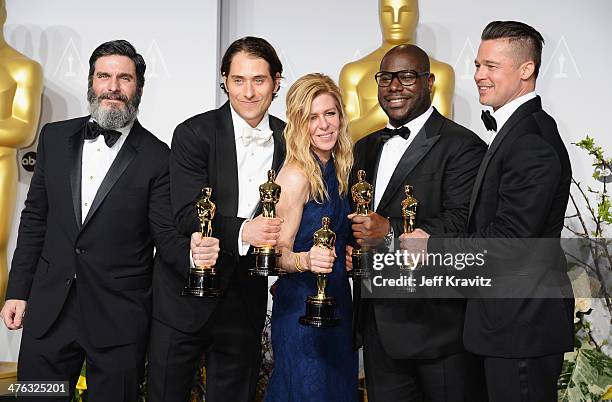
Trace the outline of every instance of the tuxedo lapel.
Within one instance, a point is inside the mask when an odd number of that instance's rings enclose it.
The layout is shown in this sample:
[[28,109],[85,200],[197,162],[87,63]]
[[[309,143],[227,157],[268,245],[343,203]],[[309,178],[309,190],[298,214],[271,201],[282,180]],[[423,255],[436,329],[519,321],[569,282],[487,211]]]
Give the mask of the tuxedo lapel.
[[366,144],[366,149],[372,147],[371,151],[366,152],[364,164],[364,169],[366,173],[365,181],[374,185],[376,181],[377,170],[383,145],[384,145],[381,138],[381,131],[374,136],[370,142],[370,144]]
[[541,98],[537,96],[535,98],[522,104],[510,117],[501,129],[495,136],[480,165],[475,181],[470,200],[467,223],[469,224],[475,205],[486,171],[491,160],[508,134],[516,125],[519,122],[526,117],[541,109]]
[[403,187],[406,182],[406,178],[440,138],[439,132],[443,122],[443,118],[435,109],[433,113],[422,128],[417,134],[412,142],[406,150],[395,169],[384,192],[378,205],[377,210],[383,210],[393,198],[396,192],[401,190],[403,193]]
[[237,216],[238,210],[239,190],[237,160],[235,137],[230,108],[229,101],[221,107],[216,115],[216,141],[218,145],[216,149],[217,170],[224,173],[218,175],[223,178],[217,182],[218,190],[218,194],[230,194],[233,195],[221,200],[215,194],[215,189],[213,189],[213,198],[224,203],[227,209],[225,213],[229,216]]
[[283,131],[284,131],[284,124],[278,119],[270,115],[269,120],[270,127],[273,132],[274,147],[274,151],[272,164],[272,168],[278,173],[284,161],[285,155],[285,147]]
[[124,143],[109,169],[98,189],[91,206],[85,219],[82,226],[82,231],[91,220],[93,216],[115,184],[135,157],[137,154],[137,145],[139,141],[142,128],[136,120],[131,130]]
[[[68,147],[70,172],[69,172],[73,206],[78,229],[80,229],[82,225],[81,192],[82,157],[84,132],[87,128],[86,124],[83,124],[77,131],[68,138]],[[86,122],[87,118],[82,121]]]

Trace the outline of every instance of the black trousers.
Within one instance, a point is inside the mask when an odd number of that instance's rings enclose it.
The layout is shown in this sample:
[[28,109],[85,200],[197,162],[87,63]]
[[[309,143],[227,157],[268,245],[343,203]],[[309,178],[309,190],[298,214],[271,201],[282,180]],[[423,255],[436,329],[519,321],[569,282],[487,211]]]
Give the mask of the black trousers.
[[557,402],[557,382],[561,371],[563,360],[563,354],[555,354],[536,358],[512,359],[489,357],[484,357],[484,364],[489,402]]
[[394,359],[388,355],[381,344],[372,308],[368,308],[365,314],[363,337],[364,346],[363,350],[368,402],[475,402],[486,401],[486,393],[483,374],[482,359],[467,352],[458,353],[434,359]]
[[254,399],[261,361],[261,334],[255,327],[247,314],[241,299],[235,290],[228,290],[205,325],[195,333],[185,333],[154,319],[152,325],[149,349],[148,380],[148,402],[184,402],[188,400],[189,393],[194,384],[194,376],[201,358],[205,353],[206,383],[206,402],[246,402]]
[[102,348],[94,347],[87,338],[82,323],[83,322],[76,295],[78,283],[73,284],[66,302],[60,315],[47,334],[39,339],[29,336],[27,331],[23,331],[18,362],[18,381],[69,381],[70,397],[23,397],[18,400],[38,402],[43,401],[69,401],[81,371],[84,360],[86,361],[86,376],[89,402],[128,401],[138,401],[139,388],[144,370],[144,356],[146,349],[146,342]]

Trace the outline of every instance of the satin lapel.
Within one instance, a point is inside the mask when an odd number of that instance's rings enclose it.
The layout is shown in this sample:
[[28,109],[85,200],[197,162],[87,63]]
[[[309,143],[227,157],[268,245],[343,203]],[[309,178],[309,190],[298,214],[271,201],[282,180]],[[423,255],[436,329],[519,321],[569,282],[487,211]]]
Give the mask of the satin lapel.
[[272,164],[272,168],[278,173],[284,161],[285,155],[285,145],[283,132],[285,126],[282,121],[270,115],[270,120],[269,124],[273,132],[274,146],[274,151]]
[[376,133],[371,139],[368,144],[366,144],[364,167],[363,167],[366,173],[366,177],[365,180],[369,183],[373,185],[375,184],[376,180],[377,169],[383,145],[382,141],[380,137],[380,133]]
[[541,109],[541,98],[538,96],[520,106],[510,117],[501,129],[495,136],[493,141],[485,154],[478,171],[471,196],[470,201],[467,223],[469,224],[473,211],[484,177],[485,173],[492,158],[507,135],[514,127],[519,122],[526,117]]
[[439,132],[443,122],[443,118],[435,110],[423,127],[418,133],[401,158],[392,175],[377,208],[378,211],[383,210],[393,198],[394,194],[398,191],[402,191],[407,177],[421,160],[429,151],[440,138]]
[[138,153],[135,145],[139,142],[139,138],[142,129],[137,120],[131,130],[123,145],[109,169],[98,189],[87,215],[83,223],[83,229],[91,220],[93,216],[115,184]]
[[[81,194],[82,155],[84,132],[87,128],[85,124],[68,138],[68,149],[70,161],[70,181],[73,205],[77,227],[80,230],[82,223]],[[86,118],[83,122],[87,122]]]
[[[218,189],[213,188],[213,199],[220,201],[224,204],[224,214],[231,216],[237,216],[238,208],[239,192],[237,160],[235,137],[229,102],[227,102],[216,112],[216,141],[217,145],[215,150],[217,164],[216,168],[217,172],[216,182]],[[222,199],[218,198],[220,194],[226,194],[229,196]],[[216,189],[218,194],[215,196]]]

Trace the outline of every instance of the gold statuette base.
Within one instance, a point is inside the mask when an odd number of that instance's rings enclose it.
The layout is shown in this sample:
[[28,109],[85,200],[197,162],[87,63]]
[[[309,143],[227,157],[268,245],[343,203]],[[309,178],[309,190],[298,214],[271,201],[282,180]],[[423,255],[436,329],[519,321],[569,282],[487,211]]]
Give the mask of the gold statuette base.
[[419,266],[413,262],[412,264],[408,265],[403,265],[403,264],[399,266],[399,270],[401,274],[408,274],[407,279],[409,284],[403,289],[405,293],[412,293],[416,292],[416,287],[414,284],[416,281],[416,277],[415,272]]
[[339,319],[335,315],[335,300],[331,297],[320,298],[316,296],[309,296],[306,301],[306,314],[299,318],[299,323],[303,325],[320,328],[321,327],[333,327],[339,325]]
[[186,296],[204,298],[217,298],[223,296],[223,290],[219,287],[218,280],[214,267],[208,268],[195,267],[189,269],[189,273],[186,285],[181,292],[181,296]]
[[355,279],[369,278],[371,276],[372,268],[371,270],[372,253],[370,250],[364,247],[354,247],[352,255],[352,263],[353,267],[351,271],[347,272],[349,277]]
[[285,273],[277,264],[277,258],[281,256],[280,252],[276,251],[274,247],[256,247],[254,251],[255,261],[255,267],[251,268],[248,272],[250,276],[264,277],[275,276],[280,276]]

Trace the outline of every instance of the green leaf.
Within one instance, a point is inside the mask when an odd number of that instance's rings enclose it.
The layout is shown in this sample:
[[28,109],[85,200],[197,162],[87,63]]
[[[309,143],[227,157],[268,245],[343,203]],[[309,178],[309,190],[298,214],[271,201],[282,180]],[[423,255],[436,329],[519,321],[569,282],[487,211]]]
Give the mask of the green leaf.
[[591,137],[587,135],[586,138],[574,144],[580,148],[590,151],[593,149],[594,145],[594,139]]
[[558,393],[558,400],[561,402],[595,402],[600,401],[606,390],[612,383],[612,359],[604,354],[595,350],[589,350],[579,349],[573,352],[566,353],[557,387]]
[[586,138],[573,144],[580,148],[585,150],[592,156],[596,159],[596,164],[602,164],[605,160],[603,150],[601,146],[596,145],[594,139],[587,135]]
[[612,205],[610,198],[603,194],[601,200],[598,204],[598,215],[602,221],[604,221],[607,223],[612,224],[612,215],[611,211]]

